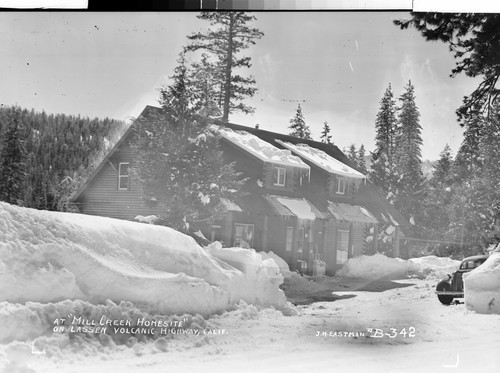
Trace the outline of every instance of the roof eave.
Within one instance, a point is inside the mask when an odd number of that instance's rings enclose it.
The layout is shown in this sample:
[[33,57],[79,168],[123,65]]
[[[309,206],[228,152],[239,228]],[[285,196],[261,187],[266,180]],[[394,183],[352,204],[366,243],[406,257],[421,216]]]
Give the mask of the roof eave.
[[135,122],[141,118],[145,116],[145,113],[153,109],[157,110],[158,108],[148,105],[147,105],[140,114],[129,126],[118,141],[116,143],[109,151],[91,175],[85,182],[77,191],[74,196],[70,199],[73,202],[77,201],[80,196],[101,170],[111,157],[118,149],[132,132]]

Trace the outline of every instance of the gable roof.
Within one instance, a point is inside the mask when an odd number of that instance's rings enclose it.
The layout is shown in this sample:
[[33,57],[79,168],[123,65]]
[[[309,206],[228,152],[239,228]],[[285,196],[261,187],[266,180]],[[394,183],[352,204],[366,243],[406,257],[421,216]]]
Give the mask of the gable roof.
[[252,134],[246,131],[233,130],[219,125],[220,126],[213,126],[216,130],[223,138],[239,147],[264,162],[268,162],[285,166],[289,166],[303,168],[309,170],[310,168],[299,156],[292,155],[291,151],[284,149],[280,149]]
[[313,140],[303,139],[288,135],[269,131],[258,128],[251,127],[230,123],[226,123],[216,119],[213,123],[238,131],[244,131],[254,135],[263,140],[278,148],[285,148],[279,142],[285,142],[293,145],[298,144],[304,144],[314,148],[320,150],[333,158],[359,172],[357,168],[337,146],[320,142]]
[[135,122],[141,118],[146,118],[155,115],[159,112],[159,108],[147,105],[136,120],[130,124],[123,134],[115,144],[110,148],[108,152],[103,159],[90,176],[76,192],[71,199],[72,201],[76,201],[87,187],[108,161],[110,158],[133,132]]
[[303,143],[293,144],[279,140],[275,140],[286,148],[302,157],[318,167],[330,173],[356,178],[367,178],[362,173],[354,169],[343,163],[321,150]]

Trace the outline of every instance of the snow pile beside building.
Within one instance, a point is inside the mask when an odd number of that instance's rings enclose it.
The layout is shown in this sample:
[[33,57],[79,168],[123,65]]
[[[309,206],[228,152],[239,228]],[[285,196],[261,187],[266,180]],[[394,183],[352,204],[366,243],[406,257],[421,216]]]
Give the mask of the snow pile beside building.
[[349,259],[344,265],[342,269],[336,273],[340,276],[354,278],[360,278],[374,280],[383,278],[392,280],[399,279],[405,279],[409,277],[428,278],[441,278],[456,271],[460,262],[447,258],[443,258],[432,256],[403,260],[399,258],[390,258],[378,253],[371,256],[361,256]]
[[397,258],[389,258],[384,255],[378,253],[371,256],[361,256],[349,259],[344,265],[341,270],[337,272],[337,275],[345,277],[368,279],[373,280],[384,278],[385,279],[401,279],[408,278],[408,275],[416,269],[416,267],[413,263]]
[[408,260],[418,266],[418,274],[426,278],[435,278],[440,279],[444,278],[447,274],[451,274],[458,270],[460,263],[461,262],[447,257],[425,256],[426,257],[414,258]]
[[493,313],[500,314],[500,252],[493,252],[487,260],[480,266],[473,270],[469,273],[464,275],[464,299],[467,308],[476,312],[488,314]]
[[[148,310],[164,314],[183,313],[209,314],[227,309],[243,298],[248,303],[279,307],[285,305],[285,297],[279,289],[280,281],[272,272],[280,272],[275,264],[266,263],[259,257],[250,258],[252,265],[234,268],[209,255],[190,237],[169,228],[114,219],[76,214],[33,210],[0,203],[0,301],[15,302],[55,302],[65,299],[81,299],[97,305],[108,300],[116,302],[130,301]],[[248,258],[244,252],[235,251],[231,260],[245,262]]]
[[273,252],[274,251],[270,251],[268,252],[259,252],[263,259],[273,259],[278,266],[280,271],[281,275],[285,278],[291,277],[295,272],[291,272],[289,266],[285,261],[285,260],[280,257]]
[[233,303],[243,300],[248,303],[253,304],[260,304],[266,306],[276,306],[283,307],[286,303],[286,297],[279,287],[283,282],[283,277],[280,272],[280,268],[272,258],[264,259],[260,254],[255,252],[255,250],[236,247],[234,248],[223,248],[219,241],[207,246],[205,249],[209,254],[236,269],[240,272],[234,273],[230,285],[230,293],[238,296],[230,298],[230,302]]

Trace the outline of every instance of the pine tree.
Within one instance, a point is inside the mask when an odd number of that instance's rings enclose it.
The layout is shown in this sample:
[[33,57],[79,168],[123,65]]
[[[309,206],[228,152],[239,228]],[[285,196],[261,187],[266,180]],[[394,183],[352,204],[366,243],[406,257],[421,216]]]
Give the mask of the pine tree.
[[435,188],[449,188],[452,183],[452,179],[451,175],[453,163],[453,159],[450,146],[447,143],[445,147],[440,154],[440,157],[437,162],[434,168],[430,181],[430,185]]
[[441,153],[428,184],[428,188],[425,199],[422,203],[424,207],[424,212],[420,223],[425,227],[428,237],[441,240],[445,239],[446,232],[448,232],[450,224],[449,212],[448,209],[454,193],[452,171],[453,163],[453,159],[450,146],[447,144]]
[[194,119],[192,104],[193,100],[193,94],[191,90],[191,85],[188,80],[188,73],[184,53],[181,53],[178,60],[178,65],[174,70],[174,75],[170,77],[173,81],[172,85],[164,87],[160,90],[160,98],[159,102],[162,106],[166,119],[171,123],[183,127],[192,122]]
[[4,129],[2,147],[0,155],[0,200],[13,204],[22,204],[21,198],[23,192],[24,180],[26,176],[25,161],[25,155],[26,153],[24,143],[21,139],[22,129],[21,116],[20,109],[14,109],[7,123],[3,125]]
[[365,148],[363,144],[362,143],[358,150],[357,159],[357,163],[359,171],[365,175],[368,173],[366,163],[366,153]]
[[187,37],[192,42],[186,47],[186,51],[204,50],[210,53],[215,59],[216,70],[213,76],[217,79],[217,86],[221,87],[223,115],[222,120],[227,123],[230,112],[239,111],[250,114],[254,109],[242,103],[245,98],[253,96],[256,91],[254,78],[241,76],[235,73],[236,69],[243,67],[249,68],[251,59],[249,56],[239,57],[240,52],[255,44],[255,40],[261,38],[264,34],[259,30],[248,25],[257,18],[244,12],[203,12],[197,17],[210,23],[211,28],[203,32],[199,32]]
[[310,131],[309,126],[306,125],[300,104],[298,106],[295,116],[290,121],[290,125],[289,127],[292,131],[288,135],[296,137],[303,139],[307,139],[312,140]]
[[422,171],[421,150],[422,140],[421,133],[422,129],[419,120],[420,114],[415,102],[414,87],[409,80],[409,82],[400,98],[401,105],[399,109],[399,127],[396,139],[395,166],[396,183],[397,188],[396,205],[407,218],[416,217],[421,211],[421,199],[424,187],[424,180]]
[[396,139],[397,126],[396,111],[396,105],[391,88],[391,84],[389,84],[380,103],[380,108],[375,121],[376,134],[375,141],[375,150],[372,154],[372,162],[370,176],[371,181],[381,189],[386,194],[394,194],[394,181],[392,176],[394,172],[394,158]]
[[478,157],[481,161],[480,167],[475,169],[475,173],[464,182],[455,184],[453,196],[450,205],[450,219],[454,228],[451,232],[456,236],[465,237],[466,241],[485,245],[500,241],[500,191],[498,187],[500,183],[500,165],[498,161],[500,154],[500,110],[500,105],[496,101],[492,106],[490,116],[483,121],[479,142]]
[[356,148],[354,144],[351,144],[349,148],[346,153],[347,156],[349,160],[353,163],[354,167],[358,168],[359,167],[358,162],[358,157]]
[[222,113],[220,109],[220,103],[222,98],[220,90],[217,90],[218,83],[215,74],[217,70],[215,65],[209,61],[209,58],[207,54],[202,54],[200,62],[195,62],[190,66],[187,79],[192,83],[193,103],[193,110],[203,117],[210,118],[220,117]]
[[325,121],[324,124],[321,134],[320,139],[322,143],[330,144],[334,145],[333,144],[331,141],[332,136],[331,133],[331,129],[327,121]]
[[483,129],[486,125],[486,119],[481,115],[471,115],[466,119],[465,124],[464,139],[457,153],[453,166],[453,176],[456,182],[460,184],[472,180],[470,179],[482,169],[482,161],[479,152],[481,140],[483,133]]
[[132,145],[138,161],[131,167],[131,175],[142,184],[146,203],[155,200],[160,208],[160,222],[173,228],[187,232],[193,223],[208,219],[223,211],[223,199],[234,201],[244,181],[239,179],[240,175],[234,171],[232,164],[225,164],[219,146],[219,137],[210,127],[205,114],[200,114],[196,109],[204,111],[194,103],[201,102],[193,89],[196,83],[188,79],[188,73],[182,58],[172,77],[172,84],[162,89],[160,101],[164,110],[155,117],[135,122],[136,132]]
[[[80,186],[99,164],[109,149],[118,139],[126,127],[124,122],[107,119],[102,120],[71,116],[62,114],[48,115],[44,112],[8,107],[0,107],[0,118],[4,118],[3,122],[8,123],[5,119],[13,117],[15,113],[19,114],[22,125],[21,137],[23,140],[26,153],[24,161],[27,174],[23,181],[21,198],[23,206],[49,210],[74,210],[72,206],[68,203],[73,192]],[[61,183],[68,175],[73,180],[72,189]]]

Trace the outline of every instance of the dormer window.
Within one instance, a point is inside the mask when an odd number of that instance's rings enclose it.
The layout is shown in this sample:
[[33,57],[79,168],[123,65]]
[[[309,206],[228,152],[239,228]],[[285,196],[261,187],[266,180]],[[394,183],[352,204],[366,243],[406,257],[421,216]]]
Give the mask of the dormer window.
[[280,167],[275,167],[274,170],[274,185],[279,186],[285,186],[286,178],[286,168]]
[[129,188],[129,176],[128,171],[129,167],[129,163],[119,163],[118,174],[118,190],[128,190]]
[[339,194],[345,194],[346,188],[346,179],[342,177],[337,177],[337,188],[336,193]]

